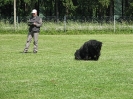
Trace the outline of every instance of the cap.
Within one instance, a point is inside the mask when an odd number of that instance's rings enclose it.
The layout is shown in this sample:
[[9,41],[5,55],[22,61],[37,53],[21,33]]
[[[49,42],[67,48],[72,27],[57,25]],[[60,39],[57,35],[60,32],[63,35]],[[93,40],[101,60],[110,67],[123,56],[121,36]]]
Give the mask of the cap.
[[31,13],[36,13],[38,11],[35,9],[33,9]]

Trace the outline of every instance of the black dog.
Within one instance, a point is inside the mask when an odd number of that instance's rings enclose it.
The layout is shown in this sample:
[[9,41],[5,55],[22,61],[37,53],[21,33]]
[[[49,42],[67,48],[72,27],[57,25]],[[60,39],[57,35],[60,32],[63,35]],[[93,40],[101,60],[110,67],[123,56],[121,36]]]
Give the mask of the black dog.
[[86,42],[83,44],[84,45],[79,48],[81,49],[76,50],[75,54],[73,55],[75,55],[75,59],[78,60],[98,60],[100,55],[100,51],[102,46],[102,42],[95,40],[90,40]]

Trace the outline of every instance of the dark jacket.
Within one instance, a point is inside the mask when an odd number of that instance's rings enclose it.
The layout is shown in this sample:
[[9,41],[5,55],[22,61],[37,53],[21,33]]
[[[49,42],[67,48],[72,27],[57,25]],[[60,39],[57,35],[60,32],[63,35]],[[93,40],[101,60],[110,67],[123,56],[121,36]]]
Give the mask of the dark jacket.
[[[42,19],[38,16],[34,17],[31,17],[28,21],[28,26],[31,26],[29,28],[29,32],[40,32],[40,28],[42,25]],[[32,24],[35,23],[36,23],[36,25]]]

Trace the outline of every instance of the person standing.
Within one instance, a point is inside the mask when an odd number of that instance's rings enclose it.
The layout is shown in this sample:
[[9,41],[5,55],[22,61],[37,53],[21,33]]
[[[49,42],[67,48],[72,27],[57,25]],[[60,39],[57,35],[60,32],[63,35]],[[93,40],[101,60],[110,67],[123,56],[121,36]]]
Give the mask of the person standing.
[[33,53],[37,53],[38,49],[38,38],[40,30],[40,28],[42,25],[42,20],[37,14],[37,10],[35,9],[33,9],[31,13],[32,13],[32,15],[30,19],[28,20],[29,32],[27,37],[27,41],[25,45],[24,51],[22,52],[27,53],[29,48],[29,47],[33,37],[34,40],[33,45],[34,43]]

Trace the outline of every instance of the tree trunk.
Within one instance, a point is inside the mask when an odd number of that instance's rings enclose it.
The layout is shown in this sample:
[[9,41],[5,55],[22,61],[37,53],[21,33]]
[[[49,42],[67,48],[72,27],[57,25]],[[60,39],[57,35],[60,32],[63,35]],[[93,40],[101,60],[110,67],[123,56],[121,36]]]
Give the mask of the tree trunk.
[[110,12],[109,16],[112,16],[110,17],[114,16],[114,2],[115,1],[111,0],[110,5]]
[[58,4],[58,0],[55,0],[56,12],[56,22],[60,21],[59,20],[59,15]]

